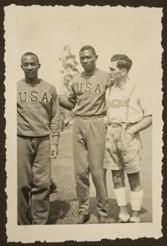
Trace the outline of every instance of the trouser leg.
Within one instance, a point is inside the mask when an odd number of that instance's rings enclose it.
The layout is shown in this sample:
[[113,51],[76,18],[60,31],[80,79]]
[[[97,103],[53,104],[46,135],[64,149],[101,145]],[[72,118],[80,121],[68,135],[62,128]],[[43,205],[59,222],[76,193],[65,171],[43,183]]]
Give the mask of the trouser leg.
[[37,138],[36,142],[37,140],[36,154],[33,165],[32,169],[33,173],[33,186],[31,192],[31,203],[32,223],[35,224],[46,224],[48,219],[49,211],[49,201],[50,185],[51,173],[50,152],[50,142],[49,137],[45,137],[47,138]]
[[104,159],[105,141],[106,130],[105,126],[104,121],[103,119],[95,119],[97,120],[92,120],[89,122],[89,126],[88,137],[89,135],[88,142],[88,158],[90,169],[90,170],[94,184],[96,189],[97,203],[97,209],[99,214],[105,215],[107,214],[108,202],[107,195],[105,187],[104,178],[104,172],[103,163]]
[[89,171],[87,159],[87,148],[86,143],[84,137],[84,125],[82,125],[82,121],[78,121],[76,120],[74,121],[73,132],[73,149],[74,167],[75,173],[76,189],[77,197],[79,204],[79,211],[83,211],[83,210],[87,211],[89,206],[89,190],[90,186],[89,179]]
[[32,159],[32,155],[33,151],[31,145],[31,140],[27,138],[17,137],[17,178],[18,194],[17,194],[18,222],[19,225],[30,224],[31,224],[30,209],[29,203],[31,186],[32,180],[32,173],[31,169]]

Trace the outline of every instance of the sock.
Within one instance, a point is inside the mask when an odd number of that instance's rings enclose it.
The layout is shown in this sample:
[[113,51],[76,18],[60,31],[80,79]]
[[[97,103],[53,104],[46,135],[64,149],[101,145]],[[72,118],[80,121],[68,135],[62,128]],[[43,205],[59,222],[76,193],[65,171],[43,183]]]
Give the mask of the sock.
[[125,187],[120,187],[122,188],[114,189],[115,193],[118,206],[122,207],[120,206],[126,206],[127,204],[126,194]]
[[142,206],[143,198],[143,190],[139,190],[141,191],[131,191],[130,193],[131,207],[133,211],[140,211]]

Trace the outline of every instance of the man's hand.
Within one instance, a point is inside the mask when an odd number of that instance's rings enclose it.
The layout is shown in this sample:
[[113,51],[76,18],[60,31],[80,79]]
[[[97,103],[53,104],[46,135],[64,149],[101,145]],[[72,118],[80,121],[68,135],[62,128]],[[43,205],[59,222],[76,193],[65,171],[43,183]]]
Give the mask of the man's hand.
[[127,145],[129,143],[133,140],[131,139],[134,139],[135,135],[136,134],[130,131],[126,130],[126,131],[121,132],[123,133],[123,139]]
[[57,157],[58,153],[58,145],[54,144],[51,144],[51,150],[50,155],[51,159],[55,159]]
[[74,102],[73,102],[66,97],[67,96],[59,95],[59,102],[60,106],[68,110],[72,110],[75,106],[76,103],[74,99]]

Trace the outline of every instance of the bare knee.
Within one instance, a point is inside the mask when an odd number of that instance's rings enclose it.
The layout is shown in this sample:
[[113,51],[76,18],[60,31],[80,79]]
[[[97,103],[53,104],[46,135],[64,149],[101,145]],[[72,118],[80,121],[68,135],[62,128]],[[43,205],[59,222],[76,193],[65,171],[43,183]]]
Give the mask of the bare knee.
[[114,188],[120,188],[125,186],[124,179],[124,174],[122,172],[116,171],[112,171],[112,176],[113,180]]
[[140,191],[141,189],[140,174],[139,173],[135,173],[133,174],[128,174],[128,177],[130,188],[132,191]]

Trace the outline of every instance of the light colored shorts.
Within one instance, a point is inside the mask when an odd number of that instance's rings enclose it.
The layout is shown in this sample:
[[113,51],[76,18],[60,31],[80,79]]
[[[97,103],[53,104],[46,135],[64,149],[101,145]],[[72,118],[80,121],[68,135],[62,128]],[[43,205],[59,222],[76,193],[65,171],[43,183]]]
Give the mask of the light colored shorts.
[[120,170],[124,169],[126,173],[135,173],[140,171],[141,167],[141,159],[142,145],[139,134],[133,135],[132,135],[122,128],[121,126],[117,127],[113,127],[109,125],[107,131],[105,147],[105,151],[104,166],[105,169],[116,170]]

